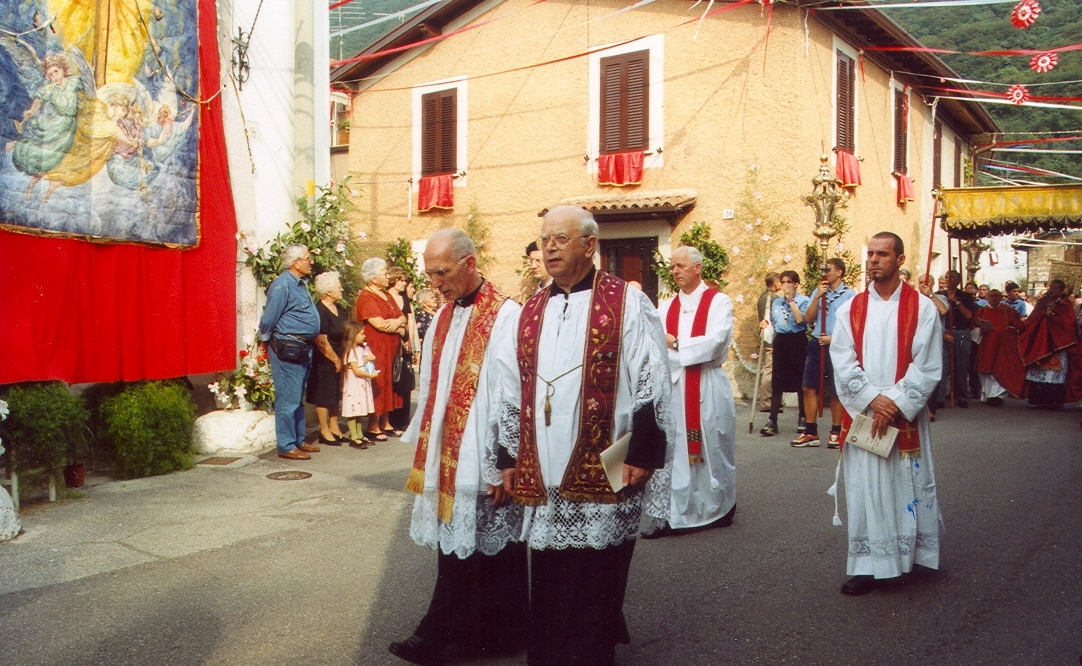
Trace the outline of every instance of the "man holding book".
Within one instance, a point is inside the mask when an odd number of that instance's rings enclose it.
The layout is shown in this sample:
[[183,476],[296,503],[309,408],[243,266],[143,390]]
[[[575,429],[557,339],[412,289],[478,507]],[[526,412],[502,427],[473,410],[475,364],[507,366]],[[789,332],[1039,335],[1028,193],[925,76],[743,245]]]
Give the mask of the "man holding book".
[[[849,539],[847,573],[850,577],[841,587],[842,594],[857,596],[872,591],[877,581],[913,572],[915,565],[937,570],[943,521],[937,498],[927,405],[942,373],[942,332],[935,305],[900,280],[898,270],[905,260],[903,240],[891,232],[880,232],[869,240],[866,261],[871,287],[839,307],[830,350],[837,393],[845,409],[840,469],[844,469]],[[855,444],[869,444],[858,437],[853,422],[870,419],[870,440],[888,436],[888,429],[897,428],[894,445],[882,457]],[[836,512],[834,524],[841,525]]]

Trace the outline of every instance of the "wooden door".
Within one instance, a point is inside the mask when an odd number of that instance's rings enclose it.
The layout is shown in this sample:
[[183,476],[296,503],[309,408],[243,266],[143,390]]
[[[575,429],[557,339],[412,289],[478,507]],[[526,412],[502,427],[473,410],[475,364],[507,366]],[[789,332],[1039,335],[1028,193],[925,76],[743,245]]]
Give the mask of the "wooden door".
[[643,290],[655,305],[657,304],[658,288],[658,278],[652,267],[654,253],[657,248],[657,238],[608,239],[599,242],[602,269],[625,280],[640,282]]

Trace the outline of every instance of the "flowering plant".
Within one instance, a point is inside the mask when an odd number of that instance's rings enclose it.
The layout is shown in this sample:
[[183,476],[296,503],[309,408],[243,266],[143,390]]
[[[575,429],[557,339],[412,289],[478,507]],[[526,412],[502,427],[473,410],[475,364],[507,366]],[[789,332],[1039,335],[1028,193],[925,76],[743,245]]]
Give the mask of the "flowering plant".
[[258,342],[253,339],[246,348],[239,350],[238,354],[240,361],[239,367],[230,375],[220,374],[218,380],[207,386],[221,404],[226,404],[231,410],[234,399],[245,401],[257,406],[269,406],[274,400],[275,395],[268,354],[260,350]]
[[[252,271],[257,281],[265,289],[283,272],[280,257],[286,246],[295,243],[303,244],[309,249],[313,262],[313,277],[323,272],[338,271],[343,289],[344,299],[348,302],[353,302],[359,290],[359,283],[351,256],[355,250],[355,244],[351,239],[347,214],[353,207],[351,197],[358,194],[349,188],[348,181],[328,187],[317,187],[317,195],[311,205],[305,196],[296,201],[302,218],[268,244],[261,247],[243,233],[237,235],[245,256],[245,263]],[[314,283],[309,281],[310,289]]]

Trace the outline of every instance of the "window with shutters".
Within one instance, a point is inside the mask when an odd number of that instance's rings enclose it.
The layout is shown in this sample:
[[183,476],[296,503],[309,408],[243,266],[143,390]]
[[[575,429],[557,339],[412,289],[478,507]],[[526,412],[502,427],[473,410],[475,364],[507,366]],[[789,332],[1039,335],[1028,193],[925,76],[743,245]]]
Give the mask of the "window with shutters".
[[421,99],[422,131],[421,148],[421,176],[427,176],[453,173],[457,171],[456,139],[457,135],[457,88],[450,89],[424,94]]
[[588,116],[586,130],[586,169],[588,174],[597,174],[599,156],[637,150],[644,151],[643,169],[664,167],[664,34],[655,34],[614,46],[597,47],[590,53],[588,63]]
[[468,114],[468,80],[463,76],[431,82],[414,87],[412,91],[412,172],[415,188],[422,177],[450,174],[459,174],[454,180],[454,188],[466,186],[466,170]]
[[954,140],[954,172],[954,187],[961,187],[962,185],[963,174],[962,151],[962,144],[960,138],[956,134]]
[[647,149],[649,136],[649,50],[644,50],[601,59],[601,88],[600,139],[599,154],[605,154]]
[[908,94],[902,90],[896,89],[892,91],[893,97],[893,115],[894,119],[893,146],[893,172],[899,174],[908,174],[908,119],[909,113]]
[[856,148],[856,64],[855,59],[838,49],[836,56],[836,148],[855,154]]
[[933,189],[940,189],[942,185],[942,150],[943,128],[942,122],[937,120],[934,124],[933,129]]

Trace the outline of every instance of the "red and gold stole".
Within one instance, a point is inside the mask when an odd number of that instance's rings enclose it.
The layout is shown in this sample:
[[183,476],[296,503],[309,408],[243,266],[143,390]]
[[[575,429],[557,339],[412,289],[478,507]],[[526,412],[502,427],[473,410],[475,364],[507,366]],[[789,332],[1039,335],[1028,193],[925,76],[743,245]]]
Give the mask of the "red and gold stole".
[[[702,453],[702,432],[700,407],[701,393],[701,364],[685,367],[684,405],[689,464],[699,464],[705,462]],[[705,336],[709,308],[714,297],[718,292],[711,288],[707,288],[702,295],[692,324],[691,337]],[[679,322],[681,309],[679,293],[672,301],[666,316],[666,332],[678,338]]]
[[[598,270],[594,279],[583,366],[579,430],[575,446],[560,486],[561,496],[571,501],[606,503],[617,503],[620,497],[611,490],[599,454],[611,444],[620,354],[624,299],[627,284],[623,280]],[[548,499],[539,463],[534,410],[537,384],[537,362],[540,334],[550,291],[545,289],[527,301],[520,316],[518,351],[521,386],[521,424],[519,453],[515,472],[514,493],[517,503],[532,506],[544,505]]]
[[[450,395],[444,417],[441,442],[438,514],[440,522],[450,522],[453,508],[457,467],[464,429],[477,389],[482,363],[491,332],[501,307],[507,298],[486,280],[481,286],[473,305],[452,380]],[[451,302],[443,310],[433,328],[433,338],[430,382],[414,461],[406,486],[407,490],[421,494],[424,488],[425,470],[438,385],[441,357],[450,326],[455,305]]]
[[[898,315],[898,342],[897,361],[895,381],[900,381],[905,375],[912,360],[912,347],[916,332],[919,312],[919,296],[917,291],[903,282],[901,286],[900,303]],[[858,365],[863,366],[863,341],[868,310],[869,291],[864,291],[853,298],[850,314],[850,319]],[[899,431],[897,442],[900,458],[918,458],[920,454],[920,442],[916,425],[899,414],[893,424]],[[852,417],[846,412],[843,417],[843,426],[840,440],[843,444],[852,424]]]

